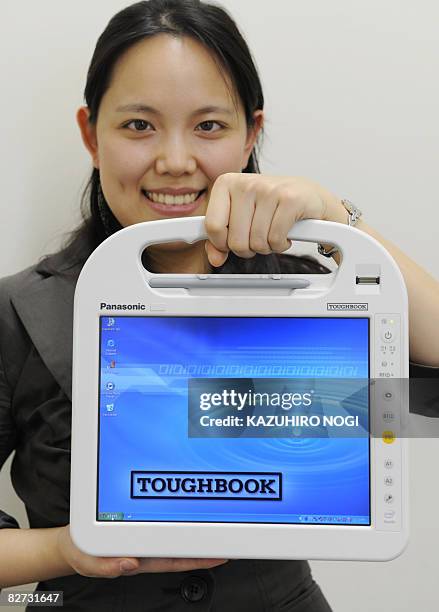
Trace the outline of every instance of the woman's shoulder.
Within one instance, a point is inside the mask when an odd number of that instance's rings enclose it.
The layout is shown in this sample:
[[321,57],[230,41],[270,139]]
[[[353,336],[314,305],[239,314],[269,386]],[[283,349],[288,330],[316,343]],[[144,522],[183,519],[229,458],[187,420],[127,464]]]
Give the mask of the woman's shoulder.
[[0,308],[13,294],[30,291],[35,287],[39,288],[41,282],[49,278],[53,279],[50,283],[45,285],[45,290],[63,282],[74,284],[83,265],[93,249],[91,231],[88,224],[83,224],[73,232],[72,238],[68,244],[54,253],[44,255],[33,264],[17,272],[0,278]]
[[4,313],[6,308],[10,308],[10,301],[13,296],[22,289],[30,288],[39,278],[39,275],[37,271],[38,263],[36,263],[17,272],[4,276],[0,278],[0,314]]
[[[60,272],[64,267],[64,257],[57,254],[45,257],[35,264],[13,274],[0,279],[0,350],[12,388],[20,378],[22,367],[30,351],[35,347],[38,353],[64,389],[69,390],[68,372],[70,367],[67,356],[71,354],[74,292],[77,278],[77,273],[67,275]],[[60,357],[60,349],[64,352],[67,358]]]
[[7,380],[10,387],[14,388],[19,376],[24,358],[28,351],[29,344],[27,335],[22,324],[15,307],[15,298],[22,293],[26,296],[38,276],[36,269],[38,264],[34,264],[18,272],[0,278],[0,354],[2,363],[3,373]]
[[9,297],[22,290],[30,290],[36,285],[49,277],[55,276],[59,275],[65,277],[67,272],[71,272],[72,277],[79,275],[79,266],[73,266],[64,253],[61,251],[40,258],[37,262],[17,272],[4,276],[0,278],[0,300]]
[[29,319],[36,319],[41,318],[38,314],[48,302],[57,301],[68,296],[73,293],[79,271],[74,268],[68,268],[68,263],[61,251],[41,258],[35,263],[19,271],[0,278],[0,333],[17,327],[17,318],[23,320],[23,315],[27,314]]

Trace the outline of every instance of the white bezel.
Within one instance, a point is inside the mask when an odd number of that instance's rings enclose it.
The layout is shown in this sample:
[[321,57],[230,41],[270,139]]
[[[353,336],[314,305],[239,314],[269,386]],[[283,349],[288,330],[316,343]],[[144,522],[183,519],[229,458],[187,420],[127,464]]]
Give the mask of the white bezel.
[[[140,257],[147,244],[184,240],[190,243],[206,238],[203,216],[134,224],[116,233],[99,246],[85,264],[77,283],[74,306],[73,389],[70,531],[75,544],[86,553],[99,556],[173,557],[384,560],[392,559],[402,552],[408,541],[408,474],[407,439],[399,436],[390,446],[379,437],[371,437],[371,526],[302,524],[158,523],[96,521],[99,370],[99,315],[109,315],[99,309],[102,300],[113,303],[145,303],[149,309],[141,315],[192,316],[343,316],[343,312],[328,306],[367,304],[367,311],[358,310],[344,311],[349,316],[370,316],[370,378],[388,377],[381,368],[383,344],[379,334],[385,333],[386,317],[396,322],[394,344],[397,356],[388,384],[408,377],[408,299],[403,277],[393,258],[376,240],[358,229],[327,221],[309,220],[297,222],[288,236],[293,240],[334,243],[342,253],[341,265],[334,273],[318,275],[282,275],[288,279],[308,279],[309,286],[292,292],[275,288],[276,279],[261,274],[261,289],[227,289],[221,297],[216,288],[199,290],[152,288],[147,281],[155,276],[143,268]],[[385,459],[390,451],[394,463],[393,504],[394,517],[390,522],[384,518],[388,508],[384,500]],[[399,406],[401,423],[408,417],[408,396],[402,393]],[[357,277],[369,277],[377,274],[379,282],[373,285],[356,282]],[[187,275],[193,281],[205,282],[196,275]]]

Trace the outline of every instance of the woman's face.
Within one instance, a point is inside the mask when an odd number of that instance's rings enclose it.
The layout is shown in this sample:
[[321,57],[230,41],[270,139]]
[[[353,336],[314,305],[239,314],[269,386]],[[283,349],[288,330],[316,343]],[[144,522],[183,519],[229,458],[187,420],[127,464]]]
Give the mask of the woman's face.
[[[99,168],[102,188],[105,198],[117,219],[124,226],[140,222],[175,217],[204,215],[213,183],[219,175],[229,172],[241,172],[246,166],[263,120],[263,111],[255,111],[255,127],[248,131],[241,102],[233,100],[222,75],[208,51],[199,43],[188,37],[178,38],[163,34],[144,40],[128,50],[116,63],[110,86],[102,98],[96,126],[88,124],[88,107],[80,107],[77,116],[84,142],[92,156],[95,168]],[[181,189],[189,194],[183,197],[165,197],[164,191],[171,193]]]

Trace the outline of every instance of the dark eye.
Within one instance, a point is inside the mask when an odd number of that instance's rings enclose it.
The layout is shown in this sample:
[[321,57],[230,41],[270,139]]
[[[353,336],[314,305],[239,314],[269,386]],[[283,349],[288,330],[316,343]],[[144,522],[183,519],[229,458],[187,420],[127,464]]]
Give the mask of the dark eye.
[[[217,122],[212,120],[209,121],[205,121],[199,124],[199,126],[211,126],[215,124],[221,129],[224,127]],[[214,130],[208,129],[204,129],[201,131],[211,132]],[[220,130],[216,130],[214,131],[218,131]]]
[[146,131],[144,128],[143,130],[141,126],[150,125],[150,126],[152,125],[148,122],[144,120],[140,119],[134,119],[136,120],[132,120],[123,127],[129,128],[127,127],[131,124],[136,124],[136,128],[138,127],[141,129],[137,129],[131,130],[129,127],[130,131],[136,131],[134,132],[142,131]]

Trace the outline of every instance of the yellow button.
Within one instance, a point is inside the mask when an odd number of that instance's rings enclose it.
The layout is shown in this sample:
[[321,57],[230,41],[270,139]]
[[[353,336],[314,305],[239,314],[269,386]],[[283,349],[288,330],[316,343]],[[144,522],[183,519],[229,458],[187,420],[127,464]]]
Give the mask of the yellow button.
[[393,431],[387,430],[383,432],[382,437],[383,441],[387,444],[391,444],[395,441],[396,437]]

